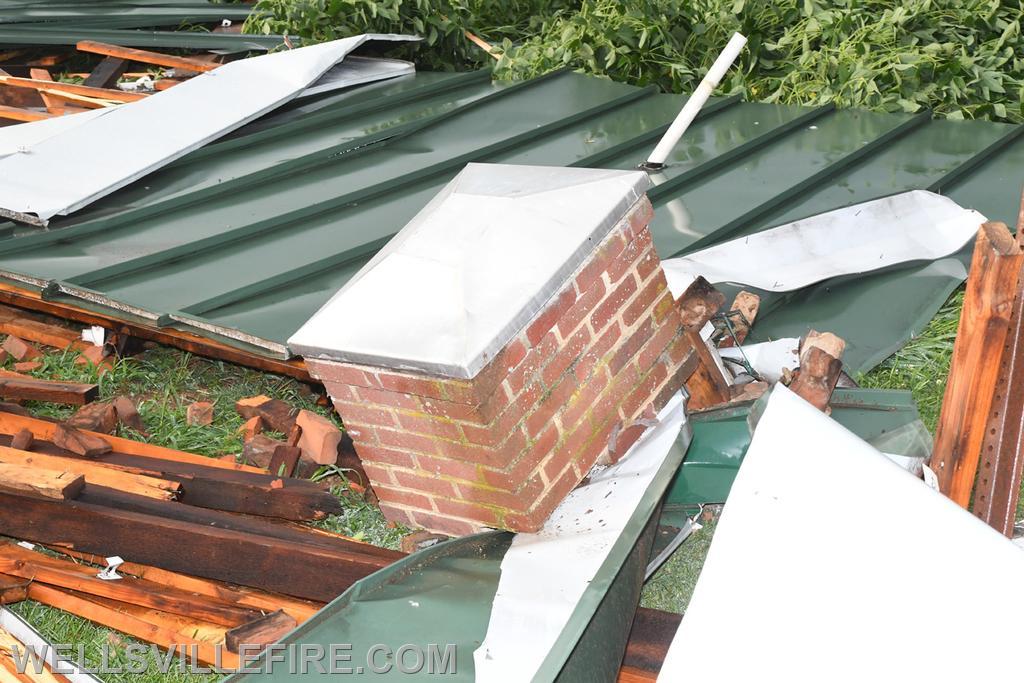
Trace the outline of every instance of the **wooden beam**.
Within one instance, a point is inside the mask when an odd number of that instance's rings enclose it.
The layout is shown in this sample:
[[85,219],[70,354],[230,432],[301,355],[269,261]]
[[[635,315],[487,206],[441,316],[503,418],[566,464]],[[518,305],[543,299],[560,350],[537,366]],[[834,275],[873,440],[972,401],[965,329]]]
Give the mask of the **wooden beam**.
[[334,550],[298,543],[106,508],[78,501],[59,502],[0,492],[0,533],[33,542],[71,547],[81,551],[109,555],[117,554],[139,563],[310,600],[326,602],[335,598],[355,582],[399,559],[403,554],[352,542],[336,541]]
[[28,88],[53,94],[68,96],[80,96],[92,100],[111,101],[125,103],[138,101],[147,98],[147,94],[122,91],[117,89],[99,88],[76,84],[49,81],[30,78],[21,78],[10,76],[0,76],[0,82],[12,87]]
[[241,348],[187,331],[123,320],[65,302],[45,301],[40,293],[11,283],[0,282],[0,302],[88,324],[103,325],[117,333],[172,346],[198,355],[227,361],[308,382],[313,382],[302,359],[279,359]]
[[84,405],[93,401],[98,397],[99,391],[98,385],[29,378],[0,377],[0,397],[16,400],[32,400],[73,405]]
[[[151,460],[167,461],[246,473],[267,475],[265,470],[225,462],[217,459],[158,446],[134,440],[89,432],[107,443],[115,453],[128,454]],[[31,417],[0,412],[0,434],[14,434],[24,428],[30,430],[36,440],[53,442],[57,427],[55,423]],[[150,469],[157,469],[154,463]]]
[[231,654],[225,652],[223,656],[218,656],[217,649],[213,644],[188,638],[183,634],[117,609],[97,599],[70,591],[34,583],[29,586],[29,599],[54,607],[147,642],[153,643],[166,649],[177,646],[186,646],[186,654],[196,653],[198,661],[207,665],[230,667],[237,666],[237,656],[230,660]]
[[967,508],[977,472],[981,448],[1000,370],[1000,360],[1006,341],[1013,304],[1024,258],[1024,252],[1003,223],[989,222],[981,226],[976,241],[939,421],[930,466],[937,476],[941,491],[959,505]]
[[64,470],[59,471],[38,469],[24,466],[0,463],[0,490],[56,500],[64,500],[76,498],[84,488],[85,478],[80,473]]
[[760,306],[760,296],[747,291],[740,291],[736,296],[729,309],[730,314],[735,311],[736,315],[730,315],[729,319],[735,335],[735,341],[732,335],[727,334],[719,343],[719,347],[734,347],[736,342],[743,343],[749,333]]
[[0,305],[0,334],[9,335],[14,335],[22,339],[63,350],[68,348],[85,349],[89,344],[81,340],[81,335],[79,331],[58,325],[48,323],[33,317],[25,311],[10,306]]
[[[48,112],[58,116],[64,114],[65,106],[62,100],[52,97],[44,92],[39,93]],[[52,82],[53,80],[48,70],[44,68],[30,68],[29,73],[31,78],[36,80],[43,81]]]
[[232,627],[250,623],[262,617],[263,613],[259,610],[225,602],[211,596],[198,596],[187,591],[139,578],[128,576],[112,581],[99,578],[96,569],[22,548],[12,543],[0,544],[0,573],[36,582],[194,618],[214,624]]
[[[323,603],[306,601],[245,587],[231,585],[210,579],[206,579],[130,562],[126,562],[117,569],[120,574],[134,576],[201,595],[205,595],[236,604],[270,612],[282,610],[289,614],[299,623],[305,622],[323,608]],[[104,557],[50,545],[50,549],[87,563],[99,566],[106,566]]]
[[691,410],[700,410],[724,403],[729,401],[731,395],[729,386],[711,355],[711,351],[707,344],[694,329],[685,333],[690,341],[698,361],[695,369],[686,381],[685,385],[690,395],[688,405]]
[[0,605],[12,604],[27,599],[27,587],[30,582],[19,577],[13,577],[0,575]]
[[297,626],[296,620],[283,611],[277,611],[247,624],[239,626],[227,631],[225,635],[225,644],[229,652],[238,654],[243,647],[250,651],[255,646],[261,651],[270,645],[278,642],[286,635]]
[[143,63],[191,71],[201,72],[212,71],[221,65],[217,63],[207,62],[191,58],[172,55],[92,41],[78,41],[76,48],[80,51],[120,58],[132,62]]
[[87,484],[112,488],[123,493],[161,500],[174,501],[182,491],[180,483],[159,478],[152,472],[145,474],[140,470],[135,470],[79,459],[35,453],[4,446],[0,446],[0,463],[53,471],[74,471],[83,475]]
[[708,282],[705,278],[698,276],[688,287],[676,302],[682,315],[683,323],[687,330],[698,331],[721,309],[725,302],[725,295]]
[[681,614],[643,608],[638,608],[630,632],[619,678],[619,682],[655,681],[663,663],[682,618]]
[[128,61],[114,57],[105,57],[88,75],[84,81],[84,85],[99,88],[113,88],[125,73],[129,64]]
[[790,386],[791,390],[823,412],[827,411],[828,405],[842,369],[842,362],[837,358],[831,355],[818,346],[812,346],[801,354],[801,364],[796,378]]
[[42,120],[54,117],[49,113],[4,105],[0,105],[0,118],[5,119],[23,122],[28,122]]

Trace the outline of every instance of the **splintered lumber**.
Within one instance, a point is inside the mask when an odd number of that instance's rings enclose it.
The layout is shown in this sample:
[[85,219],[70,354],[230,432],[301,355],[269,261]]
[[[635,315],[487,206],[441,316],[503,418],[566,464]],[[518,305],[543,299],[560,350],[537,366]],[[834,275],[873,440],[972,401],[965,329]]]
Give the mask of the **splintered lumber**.
[[111,488],[121,492],[161,500],[174,500],[178,496],[181,489],[180,483],[146,475],[139,470],[131,471],[127,468],[122,468],[84,460],[24,451],[9,447],[0,446],[0,463],[44,470],[57,471],[72,471],[82,474],[85,478],[86,483]]
[[296,446],[280,445],[275,450],[273,454],[268,468],[273,475],[283,477],[291,477],[302,455],[300,448]]
[[939,421],[930,466],[937,476],[940,490],[957,504],[967,508],[977,472],[981,448],[997,388],[1001,369],[1000,362],[1007,337],[1024,256],[1024,252],[1003,223],[989,222],[981,226],[976,241]]
[[29,122],[47,119],[54,117],[50,113],[15,107],[4,105],[0,105],[0,118],[24,122]]
[[18,577],[7,576],[0,574],[0,605],[12,604],[27,599],[27,588],[29,581]]
[[0,491],[14,492],[51,499],[62,500],[72,499],[78,496],[84,488],[85,478],[79,473],[66,470],[46,470],[5,463],[0,463]]
[[49,605],[147,642],[153,643],[166,649],[184,646],[185,654],[195,654],[198,661],[207,665],[230,667],[237,666],[237,657],[225,652],[220,655],[220,650],[212,644],[192,639],[181,633],[143,619],[86,595],[34,583],[29,586],[29,598],[43,604]]
[[[323,607],[323,603],[300,600],[286,596],[187,575],[158,568],[129,562],[125,562],[117,568],[121,575],[130,575],[198,594],[217,598],[224,601],[269,612],[283,610],[301,624],[313,616]],[[52,550],[93,565],[106,566],[105,558],[51,545]]]
[[26,312],[13,307],[0,305],[0,333],[63,350],[72,347],[76,348],[84,347],[85,342],[81,341],[80,335],[77,331],[57,325],[47,323],[32,317]]
[[32,378],[20,378],[0,376],[0,397],[13,400],[32,400],[75,405],[84,405],[96,399],[98,395],[98,385],[57,381]]
[[700,336],[698,332],[690,330],[685,333],[696,353],[698,361],[695,369],[685,384],[690,397],[688,405],[692,410],[703,409],[729,401],[731,395],[729,386],[711,355],[711,351],[707,344]]
[[94,458],[111,451],[111,446],[92,432],[83,431],[68,425],[57,423],[53,435],[53,443],[60,448],[67,450],[87,458]]
[[70,100],[85,103],[92,101],[132,102],[144,99],[149,95],[123,91],[115,89],[101,88],[75,84],[9,76],[0,76],[0,82],[9,86],[34,89],[40,92],[63,97]]
[[277,611],[252,622],[233,628],[225,633],[225,644],[229,652],[238,654],[242,648],[263,650],[268,646],[278,642],[286,635],[297,626],[296,620],[283,611]]
[[70,547],[83,552],[122,556],[139,563],[310,600],[327,602],[338,596],[352,584],[402,557],[401,553],[335,538],[330,549],[312,545],[173,520],[76,501],[59,502],[0,492],[0,534],[37,543]]
[[[1024,275],[1018,281],[1010,322],[1010,329],[1000,359],[999,378],[981,448],[981,465],[977,479],[972,508],[974,514],[998,531],[1009,537],[1013,538],[1022,476],[1024,472]],[[1020,212],[1017,224],[1016,241],[1024,245],[1024,197],[1022,197]]]
[[[64,104],[55,98],[51,98],[48,94],[41,92],[40,94],[48,112],[57,115],[63,115],[65,108]],[[41,68],[30,68],[29,73],[31,78],[36,80],[52,82],[52,78],[48,70]]]
[[120,58],[132,62],[150,64],[189,71],[204,72],[216,69],[220,64],[191,58],[165,54],[140,49],[124,47],[95,41],[84,40],[77,43],[77,47],[79,51]]
[[35,582],[168,612],[196,618],[210,623],[232,627],[249,623],[263,616],[262,611],[224,602],[208,596],[198,596],[183,590],[130,576],[111,581],[98,578],[96,569],[27,550],[13,544],[0,545],[0,574],[18,577]]
[[702,277],[698,276],[677,300],[677,305],[681,311],[684,327],[688,330],[699,331],[721,308],[725,302],[725,295],[717,289]]
[[[108,435],[92,434],[108,444],[115,453],[127,454],[149,459],[149,469],[157,469],[152,460],[158,460],[163,463],[174,462],[232,471],[267,474],[264,470],[225,462],[199,455],[153,445],[143,442]],[[57,427],[54,423],[27,416],[0,411],[0,434],[13,434],[23,429],[29,429],[36,440],[53,442]]]

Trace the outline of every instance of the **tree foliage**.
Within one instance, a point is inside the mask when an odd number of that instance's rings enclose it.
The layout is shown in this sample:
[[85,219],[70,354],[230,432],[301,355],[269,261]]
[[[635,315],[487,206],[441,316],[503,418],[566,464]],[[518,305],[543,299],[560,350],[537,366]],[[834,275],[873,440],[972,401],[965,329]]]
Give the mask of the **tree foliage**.
[[500,58],[494,66],[497,77],[511,79],[532,77],[557,68],[570,68],[639,85],[655,84],[671,93],[692,90],[734,30],[748,35],[749,45],[721,88],[725,92],[743,92],[749,99],[804,104],[828,103],[892,111],[917,111],[927,107],[950,118],[985,118],[1018,122],[1024,120],[1024,39],[1020,33],[1024,2],[1000,0],[838,0],[826,3],[815,0],[705,0],[697,3],[674,0],[509,0],[502,2],[467,0],[259,0],[247,31],[296,34],[308,40],[321,41],[369,31],[415,33],[425,38],[415,58],[422,68],[463,69],[479,67],[495,61],[465,37],[467,29],[491,43]]

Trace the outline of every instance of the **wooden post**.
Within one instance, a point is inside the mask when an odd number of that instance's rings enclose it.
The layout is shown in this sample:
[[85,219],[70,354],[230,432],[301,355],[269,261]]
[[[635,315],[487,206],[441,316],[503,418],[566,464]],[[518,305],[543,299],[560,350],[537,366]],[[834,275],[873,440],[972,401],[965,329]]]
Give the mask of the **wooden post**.
[[988,222],[981,226],[976,242],[941,412],[931,463],[942,492],[963,507],[967,508],[977,472],[981,448],[1000,370],[1000,361],[1006,339],[1024,253],[1004,223]]

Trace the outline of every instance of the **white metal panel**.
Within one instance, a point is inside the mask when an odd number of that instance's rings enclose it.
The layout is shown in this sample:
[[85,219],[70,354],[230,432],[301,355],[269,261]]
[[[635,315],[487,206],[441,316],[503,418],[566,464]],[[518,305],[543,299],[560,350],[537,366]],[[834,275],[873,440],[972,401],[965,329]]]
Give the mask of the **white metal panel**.
[[[866,681],[928,681],[932,683],[1013,680],[1017,667],[1013,659],[1020,642],[1019,619],[1024,610],[1024,553],[1013,543],[897,465],[868,444],[779,384],[774,388],[729,495],[692,598],[663,665],[658,681],[785,681],[789,683],[862,683]],[[955,647],[934,647],[945,638]]]
[[979,212],[962,208],[949,198],[921,190],[915,190],[834,210],[710,247],[679,258],[662,261],[670,290],[679,297],[698,274],[713,283],[734,282],[775,292],[795,290],[832,277],[871,271],[910,261],[939,259],[956,252],[975,235],[986,218]]
[[0,158],[0,214],[17,220],[44,225],[54,215],[71,213],[275,108],[295,97],[358,46],[369,40],[415,40],[407,36],[366,34],[335,41],[232,62],[147,98],[119,106],[106,113],[41,140],[28,151]]

